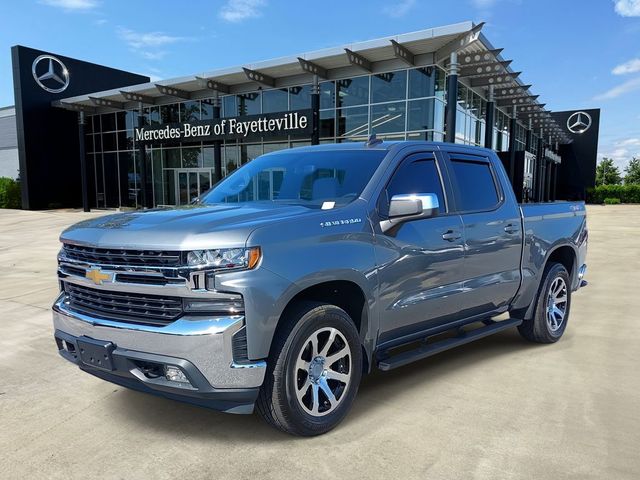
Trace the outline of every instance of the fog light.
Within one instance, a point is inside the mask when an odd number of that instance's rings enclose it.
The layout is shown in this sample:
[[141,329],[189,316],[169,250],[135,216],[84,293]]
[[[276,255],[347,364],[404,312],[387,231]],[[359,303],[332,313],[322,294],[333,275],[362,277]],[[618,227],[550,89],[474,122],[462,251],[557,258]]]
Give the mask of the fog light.
[[190,383],[188,379],[180,368],[175,366],[165,365],[164,369],[165,371],[165,378],[170,381],[182,383]]

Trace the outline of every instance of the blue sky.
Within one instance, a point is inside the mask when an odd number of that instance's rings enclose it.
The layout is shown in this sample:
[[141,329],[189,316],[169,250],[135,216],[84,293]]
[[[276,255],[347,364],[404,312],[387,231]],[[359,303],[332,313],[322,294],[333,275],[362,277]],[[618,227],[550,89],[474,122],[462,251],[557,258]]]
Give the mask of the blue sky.
[[364,40],[468,20],[488,22],[482,31],[495,46],[504,48],[503,55],[513,60],[512,67],[523,72],[521,77],[551,110],[602,107],[600,154],[613,157],[621,167],[632,156],[640,156],[640,0],[371,0],[359,2],[328,0],[320,2],[273,0],[170,1],[160,0],[21,0],[0,3],[0,106],[13,104],[10,52],[11,45],[20,44],[152,76],[156,79],[184,75]]

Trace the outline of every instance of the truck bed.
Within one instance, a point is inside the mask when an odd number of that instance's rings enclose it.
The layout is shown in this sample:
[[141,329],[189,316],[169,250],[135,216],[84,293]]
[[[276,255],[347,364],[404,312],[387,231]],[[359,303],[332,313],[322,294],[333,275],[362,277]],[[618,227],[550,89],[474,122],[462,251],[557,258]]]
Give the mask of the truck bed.
[[553,251],[559,247],[574,249],[576,261],[570,273],[572,280],[572,290],[578,289],[579,284],[578,271],[585,262],[588,236],[586,221],[586,211],[584,202],[557,201],[555,202],[519,204],[522,213],[524,238],[521,264],[522,272],[522,285],[514,303],[517,308],[519,300],[535,298],[537,288],[544,270],[544,263],[549,251]]

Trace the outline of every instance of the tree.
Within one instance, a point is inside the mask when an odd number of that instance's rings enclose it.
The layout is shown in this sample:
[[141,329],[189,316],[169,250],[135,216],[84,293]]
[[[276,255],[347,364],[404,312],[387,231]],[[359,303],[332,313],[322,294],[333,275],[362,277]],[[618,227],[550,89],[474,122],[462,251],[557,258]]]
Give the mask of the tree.
[[640,158],[633,157],[629,163],[627,167],[625,167],[625,171],[624,184],[640,184]]
[[618,168],[614,163],[612,159],[604,157],[601,162],[597,165],[596,170],[596,185],[616,185],[621,184],[622,180],[621,174]]

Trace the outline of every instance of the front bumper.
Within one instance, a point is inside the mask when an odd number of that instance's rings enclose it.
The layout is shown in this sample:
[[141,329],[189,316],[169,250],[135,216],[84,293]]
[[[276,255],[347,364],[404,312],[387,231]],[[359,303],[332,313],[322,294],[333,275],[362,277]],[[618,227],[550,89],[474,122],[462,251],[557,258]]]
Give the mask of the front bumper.
[[[259,389],[264,379],[266,361],[250,361],[234,362],[232,350],[232,338],[244,325],[244,316],[235,316],[200,319],[196,317],[183,317],[168,325],[163,327],[131,324],[90,317],[67,309],[60,297],[53,307],[53,319],[56,341],[61,355],[89,373],[114,383],[138,390],[234,413],[251,413]],[[81,361],[79,354],[78,340],[88,338],[112,343],[114,347],[111,353],[113,361],[110,369],[99,368]],[[167,365],[180,367],[190,383],[172,382],[161,376],[148,376],[148,365]]]

